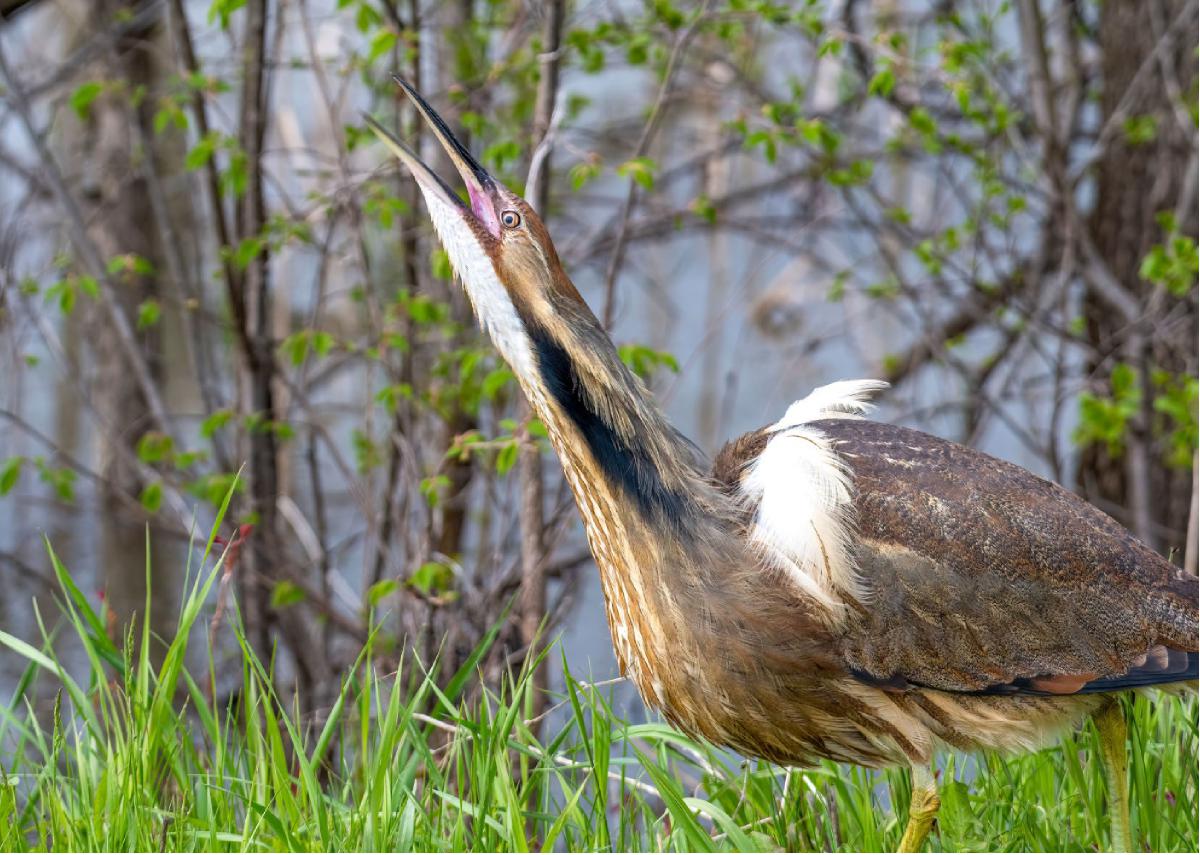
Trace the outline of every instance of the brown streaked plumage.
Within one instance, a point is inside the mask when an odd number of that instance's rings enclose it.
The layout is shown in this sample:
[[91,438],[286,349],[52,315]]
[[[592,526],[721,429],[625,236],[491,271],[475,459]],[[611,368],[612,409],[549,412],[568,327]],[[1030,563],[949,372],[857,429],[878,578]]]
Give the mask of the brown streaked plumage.
[[[825,758],[873,766],[908,764],[914,771],[915,794],[902,849],[920,846],[938,805],[928,765],[938,747],[1031,749],[1096,713],[1110,771],[1123,756],[1122,719],[1111,711],[1111,694],[1138,687],[1196,679],[1197,584],[1078,497],[1011,464],[920,432],[859,419],[878,383],[858,380],[825,386],[791,407],[780,422],[729,443],[709,469],[699,452],[669,424],[641,382],[623,365],[609,337],[567,277],[538,214],[484,171],[418,94],[400,81],[457,167],[469,193],[465,204],[401,142],[372,125],[418,180],[440,238],[484,328],[509,364],[546,429],[578,505],[600,574],[617,659],[646,701],[685,732],[779,763],[804,765]],[[1114,816],[1114,842],[1128,843],[1127,816]]]

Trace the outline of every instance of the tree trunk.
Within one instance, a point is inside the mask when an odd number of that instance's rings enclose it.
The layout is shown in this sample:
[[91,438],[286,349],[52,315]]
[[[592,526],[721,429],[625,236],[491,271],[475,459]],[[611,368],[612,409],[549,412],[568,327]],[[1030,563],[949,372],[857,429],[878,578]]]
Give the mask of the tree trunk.
[[[1133,367],[1142,380],[1142,411],[1131,421],[1125,453],[1114,458],[1101,443],[1089,447],[1081,457],[1077,479],[1087,497],[1108,511],[1124,515],[1122,521],[1136,530],[1139,515],[1149,531],[1138,532],[1164,551],[1182,552],[1187,530],[1192,478],[1190,472],[1165,467],[1163,437],[1155,435],[1151,375],[1155,369],[1195,373],[1197,316],[1194,302],[1186,308],[1190,316],[1186,323],[1162,324],[1168,303],[1179,303],[1140,278],[1139,269],[1149,250],[1166,239],[1156,215],[1180,207],[1179,176],[1187,176],[1189,161],[1195,154],[1194,126],[1183,126],[1178,117],[1196,82],[1195,47],[1198,35],[1195,14],[1170,33],[1171,43],[1152,56],[1170,26],[1185,8],[1187,0],[1148,0],[1144,2],[1107,2],[1101,5],[1099,29],[1102,80],[1101,125],[1112,122],[1112,135],[1098,164],[1095,207],[1090,224],[1092,240],[1117,281],[1149,307],[1147,343]],[[1097,354],[1092,365],[1100,391],[1105,394],[1114,350],[1129,334],[1128,324],[1093,297],[1085,302],[1086,333]],[[1122,128],[1129,117],[1150,117],[1156,129],[1152,141],[1131,142]],[[1195,237],[1197,225],[1194,196],[1182,209],[1181,232]],[[1140,493],[1149,496],[1149,508],[1133,508],[1130,501]],[[1116,358],[1133,361],[1123,350]]]
[[[161,17],[156,15],[139,28],[128,30],[116,42],[106,67],[97,75],[112,82],[113,92],[94,101],[75,145],[68,145],[68,155],[82,171],[81,197],[85,202],[90,236],[106,263],[125,255],[149,261],[150,272],[136,272],[131,266],[113,275],[122,286],[115,291],[121,311],[133,322],[141,303],[161,296],[159,276],[166,266],[155,238],[158,230],[150,206],[146,205],[147,189],[136,160],[146,154],[138,152],[136,123],[151,132],[153,94],[160,90],[161,71],[152,46],[163,36]],[[152,425],[147,402],[133,373],[129,371],[116,333],[105,314],[98,312],[89,324],[97,374],[95,403],[104,429],[97,437],[106,488],[137,496],[143,486],[130,457],[139,439]],[[138,332],[139,344],[156,382],[161,380],[161,340],[155,327]],[[115,16],[127,5],[119,0],[102,0],[98,10],[102,28],[116,24]],[[136,107],[130,104],[131,93],[142,87],[148,94]],[[81,38],[90,38],[92,32],[80,32]]]

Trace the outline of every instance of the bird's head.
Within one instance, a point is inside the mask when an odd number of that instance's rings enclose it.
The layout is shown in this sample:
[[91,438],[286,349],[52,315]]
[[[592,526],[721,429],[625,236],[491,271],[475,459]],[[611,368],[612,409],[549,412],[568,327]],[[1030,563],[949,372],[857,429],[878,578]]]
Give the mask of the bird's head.
[[422,193],[436,231],[480,321],[510,365],[520,376],[533,369],[531,327],[546,328],[561,322],[565,307],[591,315],[563,269],[551,240],[539,216],[525,200],[492,177],[455,136],[437,112],[406,81],[396,78],[448,155],[466,189],[466,202],[407,146],[368,116],[370,127],[411,172]]
[[452,133],[444,121],[406,81],[396,78],[448,155],[467,191],[465,201],[411,149],[369,118],[371,128],[411,172],[422,193],[436,231],[484,329],[512,369],[561,456],[566,451],[579,476],[571,483],[607,484],[615,491],[608,513],[632,514],[627,521],[651,520],[656,528],[679,528],[704,488],[698,452],[667,422],[640,380],[629,370],[609,336],[566,275],[540,217],[527,202],[491,176]]

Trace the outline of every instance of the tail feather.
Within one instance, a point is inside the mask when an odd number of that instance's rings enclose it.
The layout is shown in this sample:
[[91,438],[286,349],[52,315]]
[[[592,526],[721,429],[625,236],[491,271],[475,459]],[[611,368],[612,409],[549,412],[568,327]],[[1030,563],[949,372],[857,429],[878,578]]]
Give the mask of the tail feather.
[[1144,664],[1130,668],[1125,674],[1088,681],[1079,689],[1079,693],[1101,693],[1133,688],[1170,684],[1197,680],[1200,655],[1195,651],[1186,651],[1159,646],[1151,650]]
[[[1196,651],[1187,651],[1157,645],[1123,674],[1087,680],[1087,675],[1047,675],[1031,678],[1019,678],[1009,682],[990,686],[985,689],[963,693],[975,695],[1065,695],[1106,693],[1158,686],[1173,686],[1197,681],[1200,656]],[[911,685],[906,681],[902,681],[901,688]]]

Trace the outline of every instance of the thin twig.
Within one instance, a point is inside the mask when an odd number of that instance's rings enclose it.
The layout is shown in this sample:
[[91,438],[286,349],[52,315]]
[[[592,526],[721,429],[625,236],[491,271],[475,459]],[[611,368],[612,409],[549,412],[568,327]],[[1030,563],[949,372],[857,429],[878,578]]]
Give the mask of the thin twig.
[[[706,16],[711,0],[707,0],[688,25],[680,31],[668,59],[664,74],[648,119],[643,128],[631,159],[644,158],[661,120],[664,106],[673,83],[679,59],[700,23]],[[615,311],[615,292],[616,280],[624,261],[628,226],[640,185],[630,177],[625,198],[621,210],[616,240],[606,271],[604,283],[604,304],[602,320],[606,329],[611,329]]]
[[[212,217],[235,333],[244,353],[249,354],[252,349],[245,317],[246,310],[242,274],[234,264],[230,255],[222,250],[231,247],[231,230],[221,198],[219,169],[216,158],[208,158],[204,170],[204,185]],[[181,71],[186,77],[193,78],[201,73],[195,52],[183,0],[171,0],[170,13],[182,67]],[[198,88],[192,86],[192,112],[199,138],[204,139],[210,132],[207,112],[203,92]]]
[[1198,526],[1198,516],[1200,516],[1200,459],[1194,451],[1192,469],[1192,487],[1185,543],[1185,548],[1183,565],[1184,571],[1194,576],[1197,574],[1200,551],[1197,541],[1200,530]]

